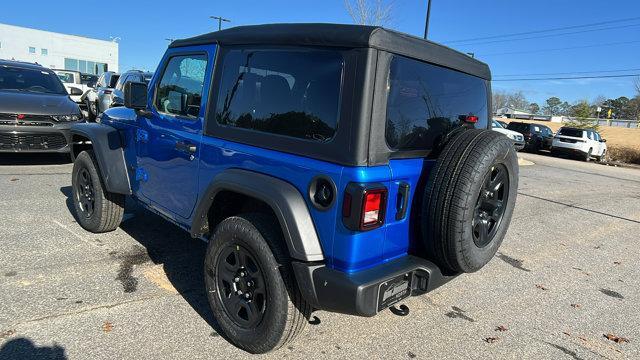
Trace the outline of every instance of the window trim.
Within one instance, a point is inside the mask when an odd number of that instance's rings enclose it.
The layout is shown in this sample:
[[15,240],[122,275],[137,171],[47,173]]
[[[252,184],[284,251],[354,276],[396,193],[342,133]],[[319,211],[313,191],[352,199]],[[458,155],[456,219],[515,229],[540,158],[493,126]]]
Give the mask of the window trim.
[[[369,114],[373,89],[372,83],[375,69],[376,50],[367,48],[344,48],[328,46],[278,45],[277,44],[261,45],[224,45],[218,44],[215,59],[203,134],[208,137],[222,139],[227,141],[285,153],[308,157],[333,163],[351,166],[367,165]],[[222,63],[227,52],[239,48],[270,49],[285,50],[289,49],[334,51],[342,55],[343,66],[341,95],[338,112],[339,119],[334,137],[327,142],[323,142],[253,130],[219,125],[215,119],[221,79]],[[348,124],[341,119],[349,119]],[[357,139],[354,143],[354,135]]]
[[250,45],[246,46],[233,46],[229,47],[224,51],[219,54],[221,63],[226,55],[232,50],[243,49],[272,50],[285,50],[289,49],[302,51],[312,49],[312,51],[333,51],[341,56],[340,88],[338,93],[337,114],[336,123],[333,135],[327,141],[320,141],[277,133],[262,131],[250,128],[243,128],[235,126],[231,126],[218,123],[216,118],[217,112],[217,102],[222,80],[222,73],[216,73],[220,78],[215,81],[215,87],[211,89],[216,96],[215,102],[210,103],[213,108],[213,116],[211,121],[215,122],[217,127],[221,128],[238,130],[244,132],[249,132],[259,134],[265,134],[268,136],[276,136],[288,139],[295,139],[303,141],[308,144],[327,144],[332,143],[339,131],[342,114],[342,107],[345,78],[345,57],[343,53],[337,49],[326,47],[281,46],[275,47],[271,46]]
[[188,51],[183,53],[177,52],[172,54],[166,58],[162,65],[162,70],[159,74],[158,80],[155,83],[153,88],[152,105],[152,109],[160,115],[191,122],[196,122],[200,120],[201,116],[193,117],[186,116],[179,114],[173,114],[164,112],[156,107],[157,92],[167,68],[171,60],[176,57],[186,57],[192,55],[203,55],[206,61],[205,66],[205,72],[203,80],[203,86],[201,94],[201,109],[202,107],[202,101],[204,101],[205,112],[203,117],[206,118],[207,114],[207,106],[210,101],[203,96],[207,78],[207,70],[209,66],[210,59],[208,53],[205,51]]

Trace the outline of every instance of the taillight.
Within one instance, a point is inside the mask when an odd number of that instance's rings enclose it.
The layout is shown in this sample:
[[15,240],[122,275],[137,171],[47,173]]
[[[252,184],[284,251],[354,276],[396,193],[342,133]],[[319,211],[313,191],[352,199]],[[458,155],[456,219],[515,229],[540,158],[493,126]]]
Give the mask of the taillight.
[[351,230],[358,231],[364,231],[374,229],[383,225],[384,223],[388,191],[382,184],[366,184],[350,183],[346,188],[343,200],[342,210],[343,222],[345,226]]
[[473,115],[469,114],[470,115],[459,115],[459,120],[469,123],[477,123],[479,119],[478,116]]
[[365,191],[364,195],[362,215],[361,213],[360,229],[364,230],[382,223],[385,221],[382,216],[384,212],[383,206],[386,199],[386,189],[379,189],[377,190],[373,190]]

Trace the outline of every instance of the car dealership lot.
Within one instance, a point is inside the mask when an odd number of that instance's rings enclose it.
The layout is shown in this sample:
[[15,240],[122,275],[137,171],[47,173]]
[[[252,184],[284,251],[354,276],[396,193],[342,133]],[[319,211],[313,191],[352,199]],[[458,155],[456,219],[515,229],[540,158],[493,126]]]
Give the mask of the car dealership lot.
[[[317,311],[310,325],[294,344],[265,357],[400,358],[608,358],[640,358],[640,316],[640,268],[637,264],[640,227],[640,171],[527,154],[520,155],[536,164],[521,167],[519,195],[512,225],[497,257],[479,273],[463,276],[432,293],[404,301],[410,313],[402,317],[388,310],[372,318],[359,318]],[[148,212],[129,206],[127,219],[115,233],[92,235],[78,226],[70,212],[70,165],[58,157],[31,157],[5,156],[0,167],[0,206],[3,216],[0,232],[0,359],[15,359],[38,355],[65,356],[72,359],[97,358],[155,358],[182,359],[235,358],[248,356],[225,341],[211,326],[214,322],[203,294],[202,266],[205,244]],[[617,343],[604,337],[605,333],[624,338]]]

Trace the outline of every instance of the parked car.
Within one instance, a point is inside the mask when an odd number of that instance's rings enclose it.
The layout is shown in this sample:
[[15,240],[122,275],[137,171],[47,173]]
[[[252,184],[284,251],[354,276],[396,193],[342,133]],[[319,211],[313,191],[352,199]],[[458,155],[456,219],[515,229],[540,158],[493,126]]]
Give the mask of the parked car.
[[88,74],[82,73],[81,76],[81,82],[86,85],[90,88],[92,88],[96,86],[98,80],[98,76],[93,74]]
[[492,130],[503,134],[507,136],[514,144],[514,148],[518,151],[524,148],[525,144],[524,140],[524,136],[520,133],[515,131],[509,130],[504,128],[499,121],[492,120]]
[[568,155],[577,156],[585,161],[589,161],[594,158],[601,162],[606,160],[607,150],[606,140],[602,138],[598,132],[590,129],[582,129],[570,127],[561,127],[554,138],[551,151],[552,155]]
[[460,274],[478,271],[496,254],[510,223],[518,185],[517,155],[509,138],[490,130],[489,85],[491,75],[487,65],[464,54],[425,40],[374,26],[323,24],[279,24],[237,27],[171,43],[149,85],[128,81],[124,87],[124,105],[103,112],[100,123],[79,124],[73,127],[75,160],[71,179],[76,220],[89,232],[103,232],[117,229],[123,217],[125,200],[129,196],[141,205],[191,233],[191,237],[208,240],[203,273],[208,302],[225,338],[246,351],[260,354],[286,345],[302,331],[313,309],[370,317],[403,299],[431,291]]
[[100,75],[95,87],[87,93],[86,100],[86,104],[88,115],[88,119],[93,122],[96,118],[96,117],[110,107],[112,100],[112,94],[120,75],[117,73],[110,71],[106,71]]
[[[78,106],[71,98],[58,76],[51,70],[40,65],[14,61],[0,60],[0,152],[48,152],[69,153],[71,138],[69,129],[73,124],[82,120],[82,115]],[[81,90],[73,87],[70,91],[71,96],[81,95]]]
[[153,72],[146,72],[138,70],[130,70],[120,75],[118,80],[111,95],[111,102],[109,107],[122,106],[124,105],[123,90],[124,87],[127,82],[138,82],[148,84],[153,76]]
[[550,150],[553,139],[553,131],[548,127],[544,125],[534,123],[516,122],[510,122],[507,127],[507,129],[519,132],[524,136],[525,142],[524,151],[537,152],[541,150]]
[[74,100],[82,109],[87,104],[85,100],[88,92],[92,90],[92,86],[89,85],[86,79],[88,78],[78,71],[68,70],[53,70],[58,76],[63,83],[68,92],[71,93],[71,89],[74,88],[80,90],[81,95],[71,95],[72,100]]

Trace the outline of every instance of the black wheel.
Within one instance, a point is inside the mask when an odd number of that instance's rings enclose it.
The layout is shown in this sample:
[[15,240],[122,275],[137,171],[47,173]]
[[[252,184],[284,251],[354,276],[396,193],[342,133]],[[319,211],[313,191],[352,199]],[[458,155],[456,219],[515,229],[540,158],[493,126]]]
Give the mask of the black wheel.
[[592,152],[592,148],[589,148],[588,152],[585,154],[584,159],[585,162],[589,162],[591,160]]
[[80,153],[75,160],[72,173],[72,193],[77,222],[86,230],[96,233],[111,231],[116,229],[122,220],[124,212],[125,196],[121,194],[115,194],[108,192],[105,188],[99,173],[97,163],[91,149]]
[[91,121],[95,121],[97,114],[96,107],[96,103],[94,102],[92,102],[88,99],[85,100],[88,116],[88,120]]
[[205,282],[208,300],[214,315],[224,334],[233,344],[246,351],[253,353],[265,353],[278,348],[290,342],[301,332],[308,321],[311,308],[303,299],[297,287],[287,250],[283,243],[279,223],[262,214],[246,214],[239,216],[227,218],[219,224],[209,243],[205,260]]
[[607,152],[608,151],[604,150],[600,157],[599,156],[598,161],[602,163],[606,163],[607,161]]
[[509,139],[489,130],[468,130],[454,138],[444,149],[429,176],[425,190],[422,207],[422,232],[428,254],[441,267],[454,272],[473,272],[479,270],[491,260],[502,242],[510,222],[516,198],[518,182],[518,171],[517,156]]

